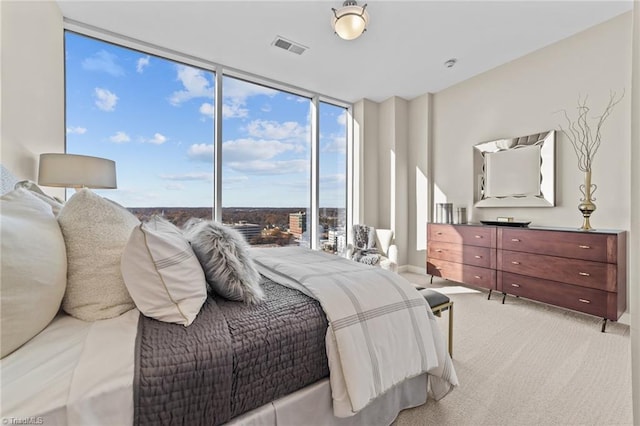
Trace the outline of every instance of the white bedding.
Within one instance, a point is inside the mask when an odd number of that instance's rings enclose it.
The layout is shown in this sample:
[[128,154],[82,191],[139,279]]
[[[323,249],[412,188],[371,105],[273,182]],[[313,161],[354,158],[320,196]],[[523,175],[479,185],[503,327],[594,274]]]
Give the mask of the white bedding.
[[42,418],[43,424],[52,425],[124,425],[132,423],[133,403],[132,386],[133,382],[135,341],[139,312],[134,309],[118,317],[94,322],[85,322],[63,314],[58,315],[48,327],[20,348],[0,361],[1,405],[1,416],[3,420],[8,419]]
[[[134,309],[118,317],[94,322],[85,322],[60,313],[45,330],[17,350],[0,361],[0,419],[11,423],[29,418],[46,425],[131,425],[133,420],[133,384],[136,336],[139,312]],[[371,419],[377,419],[373,423],[389,424],[400,410],[426,402],[426,381],[423,377],[405,381],[392,392],[388,392],[354,416],[341,419],[333,416],[328,380],[324,380],[264,406],[233,420],[233,424],[294,425],[303,422],[310,424],[359,425],[371,423]],[[309,412],[323,413],[309,418]]]
[[329,365],[334,414],[338,417],[347,417],[359,412],[372,401],[406,379],[428,372],[432,391],[436,399],[440,399],[459,383],[444,344],[444,339],[424,298],[409,282],[392,272],[364,265],[321,252],[297,247],[287,247],[276,249],[252,249],[252,255],[261,273],[274,281],[301,291],[320,302],[329,321],[326,337],[326,348]]
[[[134,309],[116,318],[90,323],[61,314],[41,333],[15,352],[0,361],[0,420],[10,423],[12,419],[33,419],[35,424],[56,425],[131,425],[133,421],[133,373],[135,338],[139,313]],[[427,381],[423,376],[402,383],[355,416],[340,419],[332,416],[331,393],[328,378],[233,419],[230,425],[285,426],[313,425],[360,426],[375,424],[390,424],[401,409],[422,405],[427,399]]]

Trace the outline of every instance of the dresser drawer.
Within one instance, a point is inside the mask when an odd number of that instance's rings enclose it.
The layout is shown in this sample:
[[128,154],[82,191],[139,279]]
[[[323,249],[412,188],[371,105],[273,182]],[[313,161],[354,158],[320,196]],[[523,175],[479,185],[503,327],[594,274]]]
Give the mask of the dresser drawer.
[[463,263],[469,265],[495,269],[496,265],[496,253],[494,249],[487,247],[465,245],[436,241],[430,241],[427,250],[429,258],[439,259],[452,262]]
[[549,231],[526,229],[502,229],[498,229],[498,248],[509,250],[550,255],[571,258],[613,263],[617,263],[617,250],[616,234],[593,234],[578,232]]
[[498,250],[498,270],[561,282],[612,292],[617,291],[617,278],[616,265],[604,263],[533,254],[504,250]]
[[428,258],[427,263],[427,273],[434,276],[437,276],[458,282],[490,289],[496,289],[496,271],[494,270],[437,259]]
[[493,227],[462,225],[434,224],[428,224],[428,241],[437,241],[485,247],[496,247],[496,229]]
[[616,314],[607,315],[607,303],[608,293],[604,291],[561,283],[549,280],[543,280],[539,279],[506,272],[499,272],[498,285],[498,290],[508,294],[519,296],[567,308],[601,317],[606,317],[612,320],[617,320]]

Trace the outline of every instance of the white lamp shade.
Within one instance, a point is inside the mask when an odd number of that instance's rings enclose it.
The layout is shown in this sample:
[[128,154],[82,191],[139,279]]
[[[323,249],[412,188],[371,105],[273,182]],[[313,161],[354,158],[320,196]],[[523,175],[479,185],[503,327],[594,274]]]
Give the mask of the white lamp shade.
[[111,160],[96,157],[70,154],[47,153],[40,156],[38,179],[38,184],[44,186],[59,187],[111,189],[117,188],[115,162]]
[[343,39],[348,40],[352,40],[357,38],[365,31],[369,21],[369,15],[365,8],[355,5],[351,5],[349,6],[345,6],[337,10],[334,10],[334,15],[332,19],[332,25],[337,35]]

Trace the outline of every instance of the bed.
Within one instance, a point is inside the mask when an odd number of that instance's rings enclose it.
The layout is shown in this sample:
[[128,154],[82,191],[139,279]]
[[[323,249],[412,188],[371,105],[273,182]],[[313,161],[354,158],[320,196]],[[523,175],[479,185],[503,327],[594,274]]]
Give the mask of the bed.
[[[210,294],[190,327],[158,321],[141,314],[136,307],[109,319],[85,321],[73,317],[60,310],[44,329],[1,360],[2,419],[29,419],[46,424],[258,424],[262,425],[331,424],[339,425],[390,424],[402,409],[425,404],[429,390],[439,399],[458,383],[438,327],[429,327],[429,354],[415,357],[415,363],[422,361],[422,372],[408,374],[400,380],[384,377],[398,371],[397,365],[379,364],[384,383],[373,397],[364,395],[361,403],[349,402],[346,414],[338,409],[346,392],[356,393],[349,386],[349,376],[356,373],[357,365],[342,371],[344,385],[334,383],[339,360],[331,350],[339,333],[329,333],[339,322],[328,320],[335,305],[328,297],[316,295],[314,284],[328,278],[308,273],[316,266],[318,272],[337,267],[338,275],[393,274],[351,262],[322,258],[318,264],[317,253],[259,251],[253,254],[261,266],[261,286],[266,296],[264,304],[248,305]],[[412,321],[432,323],[434,317],[421,304],[410,308],[426,317]],[[390,354],[402,364],[412,363],[414,350],[409,350],[408,362],[401,358],[407,354]],[[12,187],[7,171],[3,168],[3,191]],[[366,270],[349,270],[352,266]]]

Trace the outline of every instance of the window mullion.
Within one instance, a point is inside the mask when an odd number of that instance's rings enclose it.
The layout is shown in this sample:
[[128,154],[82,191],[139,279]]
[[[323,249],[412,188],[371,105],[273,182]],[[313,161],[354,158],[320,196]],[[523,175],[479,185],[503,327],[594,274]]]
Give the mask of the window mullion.
[[319,248],[320,243],[319,226],[320,226],[319,219],[319,145],[320,141],[319,128],[319,96],[314,96],[311,101],[311,112],[310,116],[311,120],[311,186],[310,190],[311,206],[311,217],[309,234],[310,238],[311,248],[315,250]]
[[215,114],[214,123],[215,129],[213,145],[214,143],[214,214],[213,216],[214,220],[222,222],[222,127],[223,119],[222,115],[223,103],[223,73],[221,69],[217,69],[215,75],[215,86],[214,109]]

